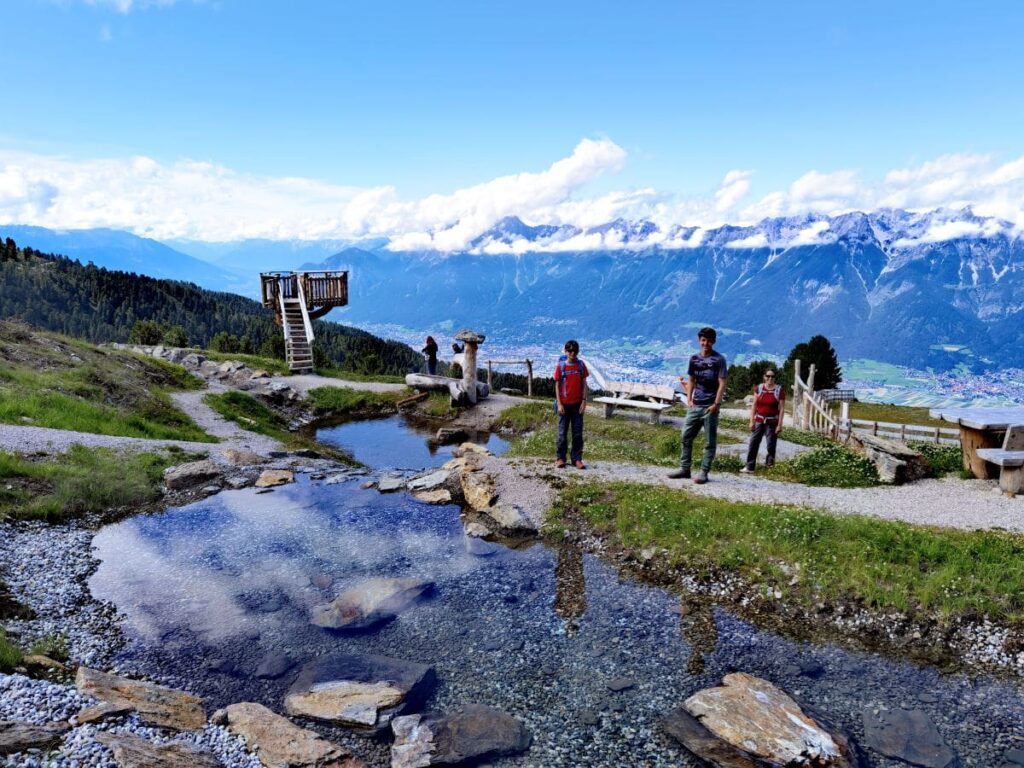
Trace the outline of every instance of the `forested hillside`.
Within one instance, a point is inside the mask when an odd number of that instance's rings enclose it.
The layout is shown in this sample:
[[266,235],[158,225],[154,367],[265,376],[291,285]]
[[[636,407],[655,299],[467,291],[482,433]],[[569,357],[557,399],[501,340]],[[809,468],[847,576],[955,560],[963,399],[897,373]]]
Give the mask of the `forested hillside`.
[[[226,333],[239,338],[245,337],[257,349],[277,344],[283,352],[283,337],[271,314],[255,301],[234,294],[208,291],[190,283],[157,279],[85,265],[65,257],[44,254],[29,248],[20,249],[10,237],[0,244],[0,319],[18,319],[37,327],[87,339],[93,342],[127,341],[134,323],[143,319],[183,328],[191,345],[206,347],[215,334]],[[363,331],[320,320],[315,323],[316,345],[324,357],[343,369],[367,373],[403,373],[421,368],[424,360],[405,344],[384,340]]]

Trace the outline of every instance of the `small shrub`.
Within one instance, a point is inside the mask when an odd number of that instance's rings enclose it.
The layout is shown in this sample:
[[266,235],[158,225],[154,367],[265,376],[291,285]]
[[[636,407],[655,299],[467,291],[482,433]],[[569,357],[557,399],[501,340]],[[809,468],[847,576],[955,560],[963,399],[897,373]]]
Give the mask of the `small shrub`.
[[66,637],[62,634],[49,634],[34,643],[31,647],[29,653],[35,655],[43,655],[60,662],[66,662],[70,656]]
[[846,488],[857,487],[869,487],[879,484],[879,478],[876,467],[867,459],[843,447],[836,445],[830,445],[803,455],[788,463],[788,468],[797,481],[808,485]]
[[15,667],[20,666],[22,659],[22,652],[14,643],[9,640],[3,629],[0,629],[0,672],[9,673],[13,671]]
[[915,441],[907,445],[923,455],[935,475],[940,477],[946,474],[957,472],[963,468],[963,458],[960,446],[954,445],[943,445],[934,443]]

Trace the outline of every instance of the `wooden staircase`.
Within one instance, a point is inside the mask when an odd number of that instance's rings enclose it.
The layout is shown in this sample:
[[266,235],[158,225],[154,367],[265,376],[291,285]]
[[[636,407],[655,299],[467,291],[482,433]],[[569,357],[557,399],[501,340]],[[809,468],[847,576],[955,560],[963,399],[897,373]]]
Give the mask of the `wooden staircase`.
[[304,316],[305,310],[303,302],[297,299],[285,299],[283,303],[283,323],[285,328],[286,350],[286,358],[290,371],[294,374],[312,373],[314,369],[312,352],[310,340],[307,336],[306,328],[307,320]]

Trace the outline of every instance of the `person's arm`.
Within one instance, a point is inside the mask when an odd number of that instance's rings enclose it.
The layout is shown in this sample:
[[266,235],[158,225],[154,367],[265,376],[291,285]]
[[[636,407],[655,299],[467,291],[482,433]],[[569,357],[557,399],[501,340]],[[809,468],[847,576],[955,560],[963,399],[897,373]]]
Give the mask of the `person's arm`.
[[560,414],[564,414],[564,408],[560,398],[560,378],[561,380],[560,371],[561,370],[560,365],[556,367],[554,376],[555,386],[555,395],[557,411]]
[[755,419],[757,402],[757,388],[756,385],[753,389],[754,400],[751,405],[751,410],[749,420],[749,427],[750,431],[753,431],[755,424]]
[[686,388],[687,392],[687,407],[693,407],[693,395],[695,388],[696,381],[696,377],[692,374],[690,374],[688,380],[688,384]]
[[785,412],[785,391],[783,388],[779,397],[779,414],[776,429],[776,434],[781,434]]
[[589,372],[585,364],[581,362],[582,370],[582,398],[579,411],[581,415],[585,412],[587,404],[587,397],[588,393],[587,378],[589,376]]
[[727,378],[718,378],[718,386],[714,403],[709,407],[709,411],[714,412],[720,411],[727,383]]

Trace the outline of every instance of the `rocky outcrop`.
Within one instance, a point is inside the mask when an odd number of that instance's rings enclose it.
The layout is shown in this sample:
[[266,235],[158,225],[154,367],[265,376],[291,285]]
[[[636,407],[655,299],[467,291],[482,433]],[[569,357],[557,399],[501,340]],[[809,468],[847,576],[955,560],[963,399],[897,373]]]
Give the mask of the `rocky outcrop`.
[[304,729],[257,703],[237,703],[213,713],[212,722],[226,727],[231,733],[244,739],[248,747],[267,768],[363,768],[364,763],[345,748],[329,741],[309,730]]
[[863,711],[864,736],[866,745],[883,755],[901,760],[915,766],[926,768],[951,768],[959,764],[956,755],[948,746],[932,721],[925,712],[919,709],[907,710],[879,710],[870,708]]
[[435,683],[435,672],[430,666],[381,656],[336,653],[323,656],[304,666],[285,698],[285,708],[288,713],[365,729],[380,730],[389,726],[391,720],[406,708],[416,706],[426,698]]
[[391,768],[419,768],[423,766],[466,763],[520,753],[529,748],[532,737],[521,721],[491,707],[480,705],[469,705],[450,715],[413,715],[395,718],[392,724],[395,739],[392,748]]
[[487,512],[497,497],[496,486],[494,479],[490,474],[482,471],[471,471],[467,469],[461,473],[460,483],[466,504],[474,510],[480,512]]
[[687,699],[664,723],[666,730],[697,756],[722,768],[757,768],[765,763],[800,768],[854,768],[858,765],[855,753],[843,735],[832,732],[802,710],[792,698],[771,683],[744,673],[735,673],[724,676],[722,687],[703,689]]
[[165,487],[169,490],[180,490],[208,484],[215,480],[219,480],[221,476],[221,471],[217,464],[210,460],[206,459],[167,468],[164,472],[163,479]]
[[97,732],[96,739],[113,752],[115,761],[120,768],[219,768],[220,762],[209,752],[199,750],[189,745],[178,743],[159,745],[138,736],[121,733]]
[[448,504],[452,502],[453,498],[451,492],[447,489],[442,488],[434,490],[413,492],[413,497],[419,501],[429,504]]
[[313,608],[311,620],[314,625],[330,629],[349,630],[364,630],[390,620],[409,608],[432,590],[434,582],[417,578],[408,577],[404,578],[384,578],[372,579],[344,592],[331,602]]
[[280,469],[272,469],[270,470],[264,470],[256,480],[255,485],[258,488],[263,488],[274,487],[286,484],[293,483],[295,480],[294,472],[290,470]]
[[194,730],[204,728],[206,720],[202,699],[191,694],[142,681],[128,679],[81,666],[76,674],[76,687],[80,693],[91,696],[118,707],[128,708],[138,713],[141,720],[147,724],[179,730]]
[[867,434],[852,433],[847,442],[850,447],[870,460],[876,466],[881,482],[899,485],[928,477],[931,472],[930,466],[923,455],[901,443]]
[[15,721],[0,721],[0,755],[6,755],[33,749],[47,750],[56,746],[70,727],[67,723],[58,723],[46,725],[37,725],[25,722]]

